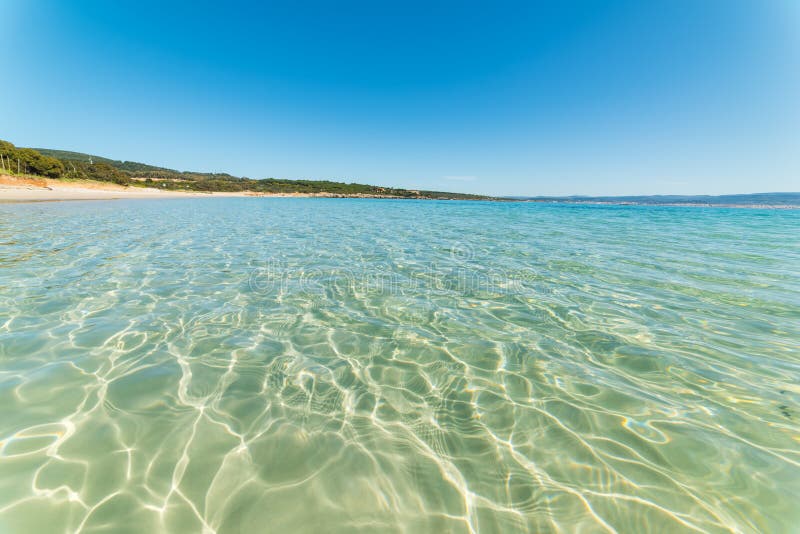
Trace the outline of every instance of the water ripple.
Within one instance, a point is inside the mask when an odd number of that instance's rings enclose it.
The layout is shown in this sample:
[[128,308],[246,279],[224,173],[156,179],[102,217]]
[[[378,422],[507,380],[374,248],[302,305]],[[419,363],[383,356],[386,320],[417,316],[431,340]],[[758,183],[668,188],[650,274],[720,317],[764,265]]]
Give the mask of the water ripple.
[[800,213],[792,211],[308,199],[196,199],[0,206],[0,530],[11,532],[237,532],[268,531],[525,532],[790,532],[800,523],[800,245]]

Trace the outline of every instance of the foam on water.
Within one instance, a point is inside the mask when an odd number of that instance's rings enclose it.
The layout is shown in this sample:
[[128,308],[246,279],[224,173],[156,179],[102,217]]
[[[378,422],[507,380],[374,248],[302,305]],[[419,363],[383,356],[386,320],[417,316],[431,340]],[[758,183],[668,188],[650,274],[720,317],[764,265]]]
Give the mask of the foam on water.
[[0,206],[0,532],[408,532],[641,531],[788,532],[800,525],[800,211],[313,199],[193,199]]

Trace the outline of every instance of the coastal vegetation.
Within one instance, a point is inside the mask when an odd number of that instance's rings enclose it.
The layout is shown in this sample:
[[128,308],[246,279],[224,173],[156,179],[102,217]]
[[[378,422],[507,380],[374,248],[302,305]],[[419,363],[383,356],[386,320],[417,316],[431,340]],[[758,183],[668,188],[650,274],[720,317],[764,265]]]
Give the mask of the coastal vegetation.
[[68,180],[92,180],[134,187],[154,187],[165,190],[215,192],[248,192],[268,194],[321,194],[339,196],[363,196],[430,199],[485,199],[490,197],[458,193],[402,189],[327,180],[293,180],[274,178],[257,179],[235,176],[225,173],[211,173],[180,171],[136,162],[114,160],[82,153],[40,148],[36,149],[15,147],[12,143],[0,140],[0,171],[9,174],[21,174]]
[[52,178],[61,178],[64,174],[65,168],[62,162],[56,158],[44,155],[39,151],[28,148],[18,148],[9,142],[0,140],[0,171],[9,174],[30,174]]

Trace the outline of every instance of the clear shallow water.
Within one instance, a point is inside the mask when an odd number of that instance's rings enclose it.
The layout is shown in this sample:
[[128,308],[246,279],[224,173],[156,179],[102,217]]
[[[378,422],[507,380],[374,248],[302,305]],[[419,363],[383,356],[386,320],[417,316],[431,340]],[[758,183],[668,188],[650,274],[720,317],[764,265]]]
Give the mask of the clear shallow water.
[[702,531],[791,532],[800,524],[800,211],[305,199],[203,199],[0,205],[0,532],[346,532]]

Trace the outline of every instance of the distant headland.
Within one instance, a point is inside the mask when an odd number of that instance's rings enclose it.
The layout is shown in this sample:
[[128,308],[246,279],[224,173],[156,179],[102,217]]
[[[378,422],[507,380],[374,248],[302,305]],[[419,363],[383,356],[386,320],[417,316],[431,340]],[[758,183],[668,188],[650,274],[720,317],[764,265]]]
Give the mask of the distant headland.
[[699,207],[736,207],[759,208],[782,208],[795,209],[800,208],[800,192],[770,192],[763,193],[720,195],[670,195],[616,196],[574,196],[552,197],[541,196],[533,197],[526,197],[518,196],[505,198],[518,201],[548,203],[591,204],[630,205],[694,206]]

